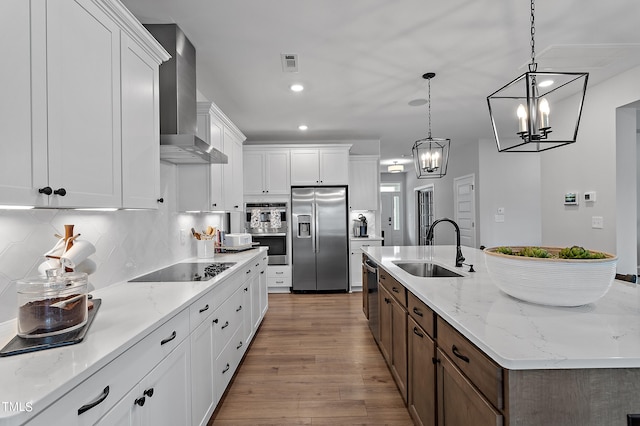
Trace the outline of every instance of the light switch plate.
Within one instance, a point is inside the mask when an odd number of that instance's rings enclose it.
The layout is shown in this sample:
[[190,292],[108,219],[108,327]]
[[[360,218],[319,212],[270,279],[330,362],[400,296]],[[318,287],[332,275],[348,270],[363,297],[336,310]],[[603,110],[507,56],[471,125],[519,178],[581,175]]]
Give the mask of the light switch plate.
[[603,225],[604,225],[602,216],[592,216],[592,228],[595,229],[603,229]]

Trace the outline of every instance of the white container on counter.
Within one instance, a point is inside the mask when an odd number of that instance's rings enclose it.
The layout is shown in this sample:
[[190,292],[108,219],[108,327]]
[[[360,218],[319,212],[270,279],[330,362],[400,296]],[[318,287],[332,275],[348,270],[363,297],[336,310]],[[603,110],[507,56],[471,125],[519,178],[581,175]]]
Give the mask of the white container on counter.
[[252,239],[251,234],[245,233],[231,233],[225,235],[224,240],[224,246],[233,247],[244,246],[252,243]]

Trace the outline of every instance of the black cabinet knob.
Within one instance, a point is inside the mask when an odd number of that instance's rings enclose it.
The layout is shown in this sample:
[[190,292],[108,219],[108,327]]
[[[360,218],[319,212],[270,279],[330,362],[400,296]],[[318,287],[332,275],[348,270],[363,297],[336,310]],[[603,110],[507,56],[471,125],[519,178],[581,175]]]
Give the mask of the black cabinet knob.
[[139,398],[138,398],[133,402],[137,405],[142,406],[140,407],[144,406],[146,398],[144,396]]
[[164,203],[164,198],[162,197],[160,198],[158,198],[157,201],[159,203]]
[[51,195],[53,192],[52,188],[48,186],[46,186],[46,187],[38,189],[38,192],[42,194],[49,195]]
[[143,392],[143,395],[150,397],[153,397],[154,392],[154,388],[149,388]]
[[64,196],[68,193],[67,192],[65,188],[60,188],[52,192],[56,195],[63,196]]

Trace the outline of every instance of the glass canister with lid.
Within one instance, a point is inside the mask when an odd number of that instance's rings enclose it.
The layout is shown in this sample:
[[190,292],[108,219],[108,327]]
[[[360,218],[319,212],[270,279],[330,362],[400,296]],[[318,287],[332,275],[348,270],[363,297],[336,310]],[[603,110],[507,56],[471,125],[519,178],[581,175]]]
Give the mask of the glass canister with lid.
[[88,317],[87,294],[88,278],[86,273],[74,272],[66,272],[62,269],[51,269],[46,271],[47,276],[36,276],[17,281],[18,311],[17,325],[18,329],[17,335],[24,338],[42,338],[72,331],[85,325]]

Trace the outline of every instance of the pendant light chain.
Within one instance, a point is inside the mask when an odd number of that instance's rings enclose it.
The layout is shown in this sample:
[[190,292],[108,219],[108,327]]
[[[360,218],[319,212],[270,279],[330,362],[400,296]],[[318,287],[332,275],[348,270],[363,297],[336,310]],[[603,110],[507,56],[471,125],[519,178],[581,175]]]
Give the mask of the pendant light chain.
[[537,69],[537,65],[535,61],[535,5],[534,0],[531,0],[531,8],[530,21],[531,31],[530,29],[531,37],[531,63],[529,66],[529,70],[534,73]]
[[428,139],[432,139],[431,126],[431,95],[430,78],[428,78]]

